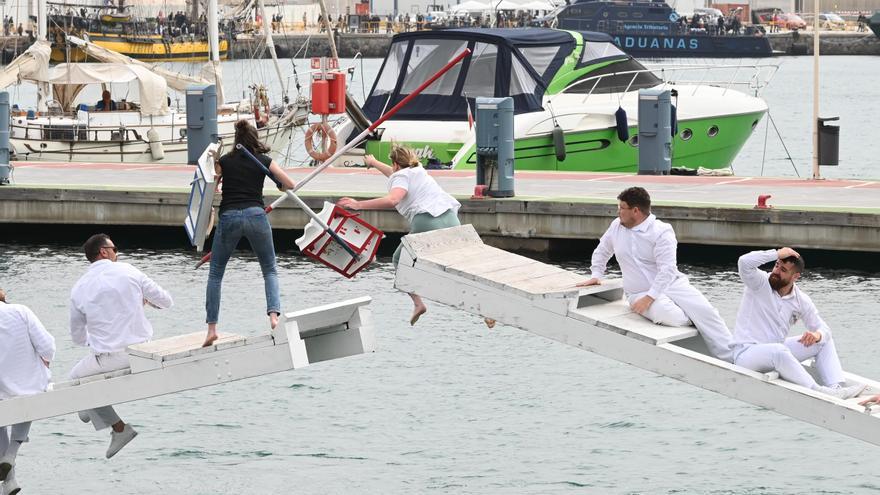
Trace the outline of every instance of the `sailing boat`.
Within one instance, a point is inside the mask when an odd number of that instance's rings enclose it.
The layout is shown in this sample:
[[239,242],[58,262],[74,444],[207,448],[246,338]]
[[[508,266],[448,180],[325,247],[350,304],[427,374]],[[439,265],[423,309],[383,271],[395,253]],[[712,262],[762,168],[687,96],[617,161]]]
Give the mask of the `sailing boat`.
[[[211,59],[199,77],[185,76],[133,59],[86,41],[68,37],[90,56],[108,63],[98,64],[69,63],[48,68],[50,48],[45,39],[45,4],[41,2],[43,19],[39,41],[29,49],[0,73],[0,88],[19,80],[27,80],[42,86],[41,95],[54,94],[54,98],[38,106],[39,112],[13,112],[10,125],[10,140],[17,160],[148,163],[158,161],[169,163],[187,163],[186,113],[169,106],[168,88],[183,91],[191,84],[216,84],[218,97],[217,127],[221,141],[232,142],[235,122],[242,119],[250,121],[260,130],[260,138],[271,145],[285,146],[294,127],[307,118],[307,105],[297,102],[272,113],[264,87],[255,87],[254,100],[225,104],[219,58],[216,0],[210,0],[208,18]],[[111,111],[96,111],[95,106],[75,101],[86,86],[108,83],[126,83],[137,88],[138,102],[119,101]]]

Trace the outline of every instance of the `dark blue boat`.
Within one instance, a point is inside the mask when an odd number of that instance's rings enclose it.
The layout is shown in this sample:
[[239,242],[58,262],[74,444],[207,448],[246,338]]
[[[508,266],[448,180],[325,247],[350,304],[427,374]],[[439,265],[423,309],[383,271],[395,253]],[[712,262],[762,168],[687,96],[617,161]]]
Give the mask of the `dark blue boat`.
[[712,21],[698,27],[682,22],[678,13],[663,1],[572,0],[569,4],[562,6],[555,12],[557,28],[571,30],[604,32],[611,35],[618,46],[632,56],[640,57],[767,57],[772,55],[771,46],[763,31],[750,26],[732,26],[729,19],[722,30],[715,19],[706,19]]

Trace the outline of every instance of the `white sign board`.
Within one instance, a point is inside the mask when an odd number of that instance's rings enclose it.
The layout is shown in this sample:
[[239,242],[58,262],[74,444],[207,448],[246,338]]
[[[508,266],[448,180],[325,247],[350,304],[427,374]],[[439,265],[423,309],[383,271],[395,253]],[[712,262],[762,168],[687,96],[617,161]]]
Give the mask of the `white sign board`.
[[212,217],[211,215],[216,186],[213,160],[208,153],[212,150],[219,151],[219,144],[214,143],[209,145],[200,157],[194,173],[184,226],[191,243],[200,253],[203,249],[205,240],[211,228]]

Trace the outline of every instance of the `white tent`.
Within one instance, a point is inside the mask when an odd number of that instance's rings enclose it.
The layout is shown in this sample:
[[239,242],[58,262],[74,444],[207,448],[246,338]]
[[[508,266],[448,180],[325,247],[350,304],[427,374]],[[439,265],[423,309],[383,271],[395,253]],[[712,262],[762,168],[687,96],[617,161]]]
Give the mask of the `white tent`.
[[522,10],[521,6],[515,3],[510,0],[490,0],[489,10]]
[[520,10],[539,11],[552,11],[555,7],[550,2],[541,0],[533,0],[533,1],[520,5],[519,8]]
[[136,80],[138,84],[140,111],[142,115],[160,115],[168,113],[167,98],[167,84],[164,78],[156,74],[149,69],[138,65],[103,63],[74,63],[72,64],[60,64],[50,69],[47,80],[42,82],[47,82],[53,85],[53,93],[63,108],[69,108],[76,97],[85,86],[90,84],[129,83]]
[[469,0],[460,4],[452,6],[450,9],[453,12],[481,12],[485,11],[490,10],[489,4],[485,3],[475,0]]

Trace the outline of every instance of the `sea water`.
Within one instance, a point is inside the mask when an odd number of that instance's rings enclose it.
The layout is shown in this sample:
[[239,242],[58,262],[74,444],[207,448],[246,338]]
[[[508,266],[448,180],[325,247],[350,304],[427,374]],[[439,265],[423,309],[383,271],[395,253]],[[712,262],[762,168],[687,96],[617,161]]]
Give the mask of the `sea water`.
[[[330,361],[292,371],[120,405],[116,411],[141,434],[109,462],[103,456],[110,438],[72,415],[36,422],[18,458],[18,479],[27,493],[200,494],[235,493],[407,493],[786,494],[797,493],[856,494],[880,492],[880,451],[876,446],[501,324],[489,331],[478,317],[434,303],[414,328],[409,326],[410,299],[393,289],[393,271],[387,255],[350,281],[282,246],[278,258],[283,311],[292,311],[365,295],[371,295],[377,342],[376,353]],[[88,350],[72,345],[68,331],[68,301],[71,287],[88,266],[74,241],[0,244],[0,282],[10,301],[30,305],[56,339],[58,352],[50,370],[59,381]],[[877,378],[877,309],[880,296],[880,271],[813,267],[800,285],[812,297],[831,328],[846,370]],[[182,246],[151,248],[136,240],[117,235],[119,260],[134,264],[173,294],[175,305],[169,310],[146,309],[158,338],[205,330],[203,305],[208,268],[193,269],[199,256]],[[223,284],[220,330],[250,336],[268,332],[259,266],[250,252],[240,252],[229,264]],[[732,326],[742,290],[733,257],[681,266]],[[586,274],[589,252],[562,265]]]

